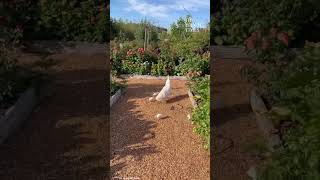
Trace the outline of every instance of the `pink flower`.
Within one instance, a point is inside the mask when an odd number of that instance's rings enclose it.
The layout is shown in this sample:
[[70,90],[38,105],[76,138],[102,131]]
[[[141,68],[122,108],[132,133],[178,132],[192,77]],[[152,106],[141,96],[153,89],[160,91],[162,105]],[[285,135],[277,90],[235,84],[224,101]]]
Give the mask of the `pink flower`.
[[134,53],[130,48],[127,52],[127,56],[132,56]]

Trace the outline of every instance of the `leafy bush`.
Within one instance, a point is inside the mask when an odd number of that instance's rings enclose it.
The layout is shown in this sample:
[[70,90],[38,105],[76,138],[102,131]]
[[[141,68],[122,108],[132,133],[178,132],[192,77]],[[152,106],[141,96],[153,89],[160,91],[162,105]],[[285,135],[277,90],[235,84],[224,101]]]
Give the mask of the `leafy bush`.
[[15,46],[20,42],[21,34],[21,29],[17,28],[13,29],[9,27],[8,28],[8,24],[4,25],[2,25],[0,31],[0,103],[1,101],[0,107],[5,106],[12,101],[15,97],[18,83],[17,82],[17,62],[16,57]]
[[204,76],[206,77],[194,78],[191,81],[190,87],[192,92],[194,93],[198,106],[197,108],[193,110],[192,115],[192,121],[197,125],[194,129],[194,131],[200,134],[204,141],[204,146],[207,150],[210,146],[210,76]]
[[86,41],[95,41],[104,42],[107,40],[109,20],[107,15],[106,8],[106,2],[99,0],[84,0],[79,2],[74,0],[70,1],[50,1],[44,0],[39,2],[39,18],[35,34],[36,38],[45,38],[54,38],[67,40]]
[[15,97],[15,88],[16,84],[15,80],[17,64],[16,66],[16,60],[15,56],[14,51],[8,48],[3,45],[1,45],[0,50],[0,101],[2,106],[3,101],[5,103],[11,100]]
[[180,75],[191,75],[187,73],[189,73],[193,72],[198,73],[198,77],[199,76],[210,73],[209,64],[209,58],[204,58],[198,55],[196,56],[191,56],[187,57],[187,59],[177,66],[177,74]]
[[247,37],[252,33],[258,31],[262,31],[273,27],[278,29],[283,32],[287,32],[292,40],[301,35],[302,28],[309,23],[314,24],[318,24],[320,16],[318,15],[319,9],[316,8],[319,3],[313,0],[308,1],[298,0],[272,0],[266,1],[245,0],[241,1],[235,1],[226,5],[223,10],[224,11],[213,15],[211,24],[213,43],[220,45],[242,45]]
[[291,62],[287,65],[285,69],[278,69],[278,74],[277,78],[272,77],[269,80],[273,90],[274,107],[277,107],[277,111],[271,111],[273,120],[278,124],[287,121],[291,122],[291,127],[283,134],[284,145],[274,153],[273,158],[267,162],[261,173],[261,179],[320,179],[319,167],[320,157],[319,151],[320,145],[320,113],[319,109],[320,105],[320,57],[320,43],[307,43],[304,50]]
[[4,12],[3,16],[8,17],[9,26],[14,26],[19,25],[24,29],[23,36],[25,40],[62,40],[85,41],[89,41],[106,42],[109,38],[109,16],[107,2],[102,0],[83,0],[79,1],[73,0],[68,1],[62,0],[58,1],[42,0],[33,1],[29,0],[23,1],[10,1],[6,0],[0,3],[0,16],[2,16],[2,12]]

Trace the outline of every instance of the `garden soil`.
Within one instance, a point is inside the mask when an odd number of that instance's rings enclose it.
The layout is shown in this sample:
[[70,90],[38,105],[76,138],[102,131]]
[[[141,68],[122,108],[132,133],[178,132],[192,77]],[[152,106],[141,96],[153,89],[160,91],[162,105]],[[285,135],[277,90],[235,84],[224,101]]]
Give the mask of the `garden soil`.
[[225,60],[216,60],[211,67],[214,82],[211,88],[213,95],[213,101],[218,100],[217,104],[222,104],[224,105],[216,110],[213,106],[212,113],[214,122],[214,134],[213,141],[214,141],[212,169],[214,175],[213,179],[226,180],[248,180],[247,172],[251,166],[258,165],[261,161],[260,157],[255,152],[253,148],[248,148],[256,143],[260,143],[261,139],[261,135],[258,129],[255,118],[250,106],[249,97],[249,85],[241,76],[241,69],[251,64],[249,61],[243,60],[223,59]]
[[[176,80],[171,80],[173,96],[167,103],[155,102],[148,102],[154,92],[159,92],[166,82],[163,80],[128,79],[128,89],[123,96],[111,109],[111,174],[114,179],[122,179],[126,178],[146,180],[175,179],[182,179],[205,180],[210,179],[210,159],[209,152],[204,149],[200,136],[192,131],[194,126],[187,117],[188,113],[193,109],[187,93],[186,81]],[[158,119],[155,117],[158,113],[167,116],[163,119]]]
[[[45,95],[41,100],[39,104],[23,127],[4,144],[0,146],[0,180],[51,180],[55,179],[60,180],[98,180],[107,179],[107,156],[109,152],[107,146],[109,142],[108,139],[109,127],[106,114],[106,82],[104,79],[106,72],[106,55],[97,55],[93,56],[78,54],[61,54],[51,56],[52,60],[44,60],[33,54],[25,54],[20,58],[20,63],[49,72],[54,81],[47,86]],[[45,67],[49,69],[42,69]]]

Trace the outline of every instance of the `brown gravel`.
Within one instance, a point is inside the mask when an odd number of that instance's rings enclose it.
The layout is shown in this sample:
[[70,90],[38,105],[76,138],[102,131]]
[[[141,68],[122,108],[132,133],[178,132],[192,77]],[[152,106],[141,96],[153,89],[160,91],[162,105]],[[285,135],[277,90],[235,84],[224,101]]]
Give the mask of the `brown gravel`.
[[[113,179],[122,178],[139,178],[144,180],[171,179],[195,179],[204,180],[209,179],[210,169],[209,160],[210,162],[209,153],[203,149],[201,140],[198,134],[192,132],[193,125],[187,119],[187,114],[191,109],[191,104],[188,98],[185,81],[171,80],[174,96],[168,103],[153,102],[149,102],[148,99],[155,92],[160,91],[165,82],[164,80],[146,80],[130,79],[128,82],[128,89],[124,96],[112,107],[111,112],[111,171]],[[155,115],[159,113],[169,116],[165,119],[156,120]]]
[[[105,76],[106,70],[106,56],[86,56],[74,54],[60,55],[53,56],[54,60],[50,71],[58,84],[51,84],[47,91],[47,95],[40,103],[22,129],[7,141],[4,145],[0,146],[0,180],[36,180],[40,179],[47,180],[103,180],[107,176],[106,155],[109,153],[107,148],[109,128],[106,113],[106,82],[101,78]],[[22,56],[20,63],[32,65],[35,62],[40,62],[34,55],[26,54]],[[71,82],[88,79],[100,79],[100,80],[74,84]]]
[[246,173],[250,166],[259,164],[260,160],[250,151],[246,150],[246,146],[254,142],[261,137],[257,127],[254,115],[251,110],[248,94],[249,86],[244,79],[241,78],[239,69],[251,63],[244,60],[216,60],[213,65],[213,75],[214,79],[213,90],[213,100],[218,100],[224,104],[224,108],[212,110],[215,127],[213,140],[214,144],[213,166],[212,168],[214,176],[213,179],[224,180],[245,180],[249,179]]

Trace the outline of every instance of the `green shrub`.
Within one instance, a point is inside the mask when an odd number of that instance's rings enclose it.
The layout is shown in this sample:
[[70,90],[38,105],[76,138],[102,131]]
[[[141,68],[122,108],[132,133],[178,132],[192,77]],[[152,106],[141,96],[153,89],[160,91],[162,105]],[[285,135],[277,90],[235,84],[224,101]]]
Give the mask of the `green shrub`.
[[207,150],[210,146],[210,76],[206,76],[204,77],[196,78],[192,78],[190,87],[195,96],[198,106],[197,108],[193,110],[192,115],[192,121],[197,125],[194,129],[194,131],[200,134],[204,141],[204,146]]
[[15,47],[20,41],[22,31],[19,28],[13,29],[7,26],[2,26],[0,30],[0,103],[1,101],[0,107],[5,106],[16,97],[17,88],[18,84],[17,79],[17,61],[16,56]]
[[[273,158],[267,162],[260,174],[260,179],[320,179],[320,174],[319,170],[320,162],[320,155],[319,151],[320,147],[320,76],[320,43],[307,43],[304,50],[291,62],[283,69],[278,70],[280,76],[271,78],[271,87],[276,93],[272,94],[275,98],[274,106],[278,107],[278,111],[271,114],[272,119],[279,124],[285,120],[291,122],[292,127],[285,132],[283,139],[285,144],[273,154]],[[284,112],[286,116],[283,116]]]
[[262,30],[268,29],[274,27],[280,30],[278,31],[288,32],[291,39],[295,39],[296,36],[298,36],[304,25],[310,23],[317,24],[319,21],[318,11],[317,7],[318,3],[313,0],[308,1],[298,0],[272,0],[266,1],[245,0],[241,1],[235,1],[230,3],[223,8],[223,13],[219,13],[212,15],[211,21],[212,39],[214,44],[222,45],[243,45],[245,40],[251,33]]
[[201,75],[206,74],[210,74],[209,63],[209,58],[204,58],[198,55],[196,56],[190,56],[188,57],[176,67],[176,71],[177,75],[187,75],[187,73],[192,72],[198,72],[200,76]]

